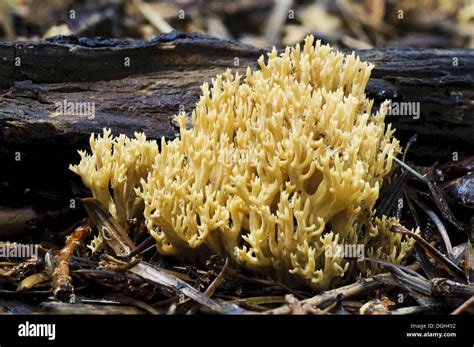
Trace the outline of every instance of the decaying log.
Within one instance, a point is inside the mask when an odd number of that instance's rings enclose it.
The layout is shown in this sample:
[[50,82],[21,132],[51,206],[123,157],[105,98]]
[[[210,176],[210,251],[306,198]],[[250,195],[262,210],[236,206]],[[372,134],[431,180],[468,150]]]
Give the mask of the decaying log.
[[[169,33],[148,41],[60,37],[38,42],[0,43],[0,161],[4,169],[0,173],[0,205],[8,205],[26,190],[68,191],[67,164],[78,160],[77,149],[84,147],[91,132],[101,132],[103,127],[109,127],[116,133],[131,135],[136,131],[144,131],[149,138],[177,137],[177,129],[171,118],[181,110],[190,112],[198,98],[201,84],[229,68],[244,73],[247,66],[255,67],[257,58],[266,51],[237,43],[220,40],[199,34]],[[453,152],[472,153],[474,124],[473,97],[474,50],[460,49],[441,50],[429,49],[373,49],[356,51],[361,58],[376,65],[366,91],[376,104],[388,98],[398,102],[420,102],[420,119],[407,116],[389,116],[388,121],[393,123],[402,142],[417,134],[419,140],[410,150],[413,157],[422,158],[427,163],[451,158]],[[57,113],[58,103],[69,103],[94,105],[94,115],[70,115]]]

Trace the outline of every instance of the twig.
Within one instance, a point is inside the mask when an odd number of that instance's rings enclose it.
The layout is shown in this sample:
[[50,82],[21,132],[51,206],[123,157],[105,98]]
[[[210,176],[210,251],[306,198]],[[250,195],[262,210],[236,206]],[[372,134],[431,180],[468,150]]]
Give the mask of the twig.
[[57,256],[55,269],[52,275],[52,285],[53,295],[57,298],[63,301],[70,301],[72,293],[74,289],[71,281],[69,265],[73,254],[83,242],[86,236],[91,230],[91,224],[88,219],[75,229],[71,235],[67,237],[64,247]]
[[276,42],[277,38],[280,33],[282,27],[285,22],[288,15],[288,12],[293,4],[293,0],[281,0],[276,3],[270,16],[266,26],[265,31],[264,37],[266,42],[272,45]]
[[441,300],[445,303],[452,305],[453,301],[449,299],[465,299],[474,295],[474,286],[472,285],[456,282],[446,278],[436,278],[429,280],[418,274],[415,276],[409,273],[402,267],[397,264],[386,262],[385,266],[391,273],[393,277],[380,278],[380,281],[387,285],[392,286],[399,287],[410,292],[411,295],[416,299],[414,295],[419,296],[420,295],[431,301],[434,299]]
[[364,41],[354,38],[350,36],[345,35],[341,37],[341,42],[345,45],[350,48],[357,49],[369,49],[373,48],[373,46]]
[[[416,275],[411,274],[398,267],[393,264],[386,262],[384,265],[392,274],[394,278],[398,283],[398,286],[405,289],[409,289],[418,293],[424,296],[430,297],[432,294],[433,283],[418,274]],[[388,283],[391,283],[391,279],[390,279]]]
[[0,26],[3,29],[5,38],[8,39],[14,39],[15,37],[15,28],[13,24],[12,18],[13,18],[12,12],[13,12],[11,7],[10,6],[7,2],[1,1],[0,4]]
[[332,314],[329,312],[337,306],[337,302],[335,301],[319,313],[323,315]]
[[[293,296],[292,294],[289,294],[285,296],[286,305],[289,308],[290,314],[295,315],[321,314],[321,310],[317,308],[314,308],[311,304],[300,301]],[[332,304],[328,307],[332,308]]]
[[457,315],[463,312],[471,306],[474,302],[474,296],[471,296],[470,298],[457,308],[450,314],[453,315]]
[[353,9],[351,4],[344,2],[346,1],[336,0],[336,5],[340,12],[344,20],[357,37],[359,42],[363,42],[367,45],[371,47],[370,40],[366,33],[364,31],[362,27],[358,17],[353,14]]
[[147,3],[141,2],[134,3],[138,9],[142,14],[158,31],[162,33],[166,33],[170,32],[174,30],[162,17],[154,8]]
[[132,257],[138,254],[141,254],[145,252],[146,251],[148,251],[151,246],[156,246],[154,239],[150,236],[141,243],[134,249],[132,251],[129,256]]
[[452,280],[445,278],[436,278],[431,280],[432,284],[433,284],[432,289],[432,293],[435,295],[448,297],[469,298],[470,296],[474,296],[474,284],[467,284],[456,282]]
[[[313,307],[317,307],[333,303],[341,298],[347,298],[368,293],[380,286],[382,284],[378,277],[390,277],[392,274],[385,273],[368,278],[362,279],[352,284],[335,289],[327,291],[305,300],[301,301],[304,305],[306,303],[312,305]],[[291,311],[289,306],[287,305],[267,311],[266,314],[289,314]]]
[[222,20],[215,16],[214,16],[207,19],[208,35],[217,37],[223,39],[231,40],[233,38],[232,37],[229,31],[225,25],[222,21]]
[[106,268],[116,271],[123,271],[121,272],[127,271],[132,268],[136,265],[141,261],[141,257],[136,257],[132,258],[128,261],[122,261],[113,257],[109,255],[105,255],[104,260],[109,262],[110,263],[106,263]]

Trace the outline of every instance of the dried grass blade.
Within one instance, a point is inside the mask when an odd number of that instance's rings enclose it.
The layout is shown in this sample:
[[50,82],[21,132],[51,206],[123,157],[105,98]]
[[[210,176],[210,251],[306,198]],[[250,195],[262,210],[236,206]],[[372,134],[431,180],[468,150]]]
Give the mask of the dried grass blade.
[[115,253],[118,256],[128,256],[135,247],[133,242],[102,203],[93,198],[86,198],[81,200],[91,220],[96,227],[107,244]]
[[453,248],[448,234],[447,231],[442,222],[433,210],[428,207],[430,206],[428,206],[421,201],[417,199],[413,200],[418,204],[420,208],[424,210],[424,211],[433,222],[434,223],[442,238],[444,242],[448,255],[448,256],[452,261],[453,257]]
[[244,313],[244,310],[239,310],[230,305],[224,305],[210,298],[179,278],[170,274],[167,272],[148,263],[142,261],[128,271],[132,272],[148,282],[171,289],[194,300],[214,312],[224,314],[229,314]]
[[39,284],[49,280],[51,278],[49,274],[45,271],[41,271],[41,272],[33,274],[29,276],[21,281],[17,288],[17,291],[22,291],[30,289]]
[[403,196],[403,192],[405,187],[408,180],[408,175],[406,171],[403,171],[394,181],[389,188],[389,192],[378,204],[376,208],[376,216],[380,218],[384,215],[389,215],[394,206],[396,206],[399,199]]
[[[224,275],[228,265],[228,258],[226,258],[224,265],[219,273],[213,281],[209,286],[204,293],[207,296],[211,298],[215,291],[219,286],[224,278]],[[200,306],[196,305],[190,309],[187,313],[188,314],[195,314]]]
[[441,212],[444,218],[447,220],[459,230],[464,231],[463,227],[456,218],[449,207],[448,203],[446,202],[445,195],[437,185],[432,182],[429,182],[428,186],[435,202],[438,208]]
[[466,281],[466,277],[463,271],[455,264],[425,240],[423,238],[407,229],[402,226],[397,226],[395,225],[391,227],[391,231],[398,232],[404,234],[413,238],[417,241],[417,244],[433,257],[455,277],[460,280],[464,282]]

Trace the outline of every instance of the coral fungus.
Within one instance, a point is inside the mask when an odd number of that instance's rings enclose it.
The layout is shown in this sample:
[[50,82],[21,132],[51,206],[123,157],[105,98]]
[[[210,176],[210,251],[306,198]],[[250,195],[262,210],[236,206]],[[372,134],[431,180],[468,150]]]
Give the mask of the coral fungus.
[[[192,114],[193,127],[186,129],[186,113],[179,114],[180,137],[168,142],[162,139],[160,151],[140,133],[134,141],[121,137],[113,141],[107,131],[100,140],[91,140],[92,156],[81,154],[82,162],[72,169],[82,177],[84,182],[122,223],[131,215],[138,198],[143,199],[143,210],[148,230],[155,239],[160,253],[189,259],[215,253],[227,256],[243,267],[262,273],[272,274],[284,281],[297,280],[317,288],[330,288],[343,278],[350,278],[377,268],[366,263],[348,260],[337,245],[364,245],[367,256],[400,262],[413,245],[412,239],[404,240],[388,231],[388,225],[396,220],[372,219],[373,209],[383,179],[391,169],[393,156],[399,153],[399,145],[390,127],[384,124],[386,104],[372,114],[372,101],[367,98],[364,91],[373,66],[363,62],[353,55],[342,55],[308,36],[302,51],[299,45],[280,54],[274,49],[265,64],[263,56],[259,60],[260,70],[254,71],[248,68],[245,77],[227,72],[202,87],[202,95]],[[113,191],[113,200],[108,191],[109,183]],[[136,183],[141,177],[141,187]]]
[[[142,178],[146,177],[158,152],[156,141],[147,141],[144,134],[137,133],[135,139],[130,139],[124,135],[113,138],[110,130],[104,130],[103,136],[95,138],[92,134],[90,141],[90,147],[93,155],[89,155],[84,151],[80,151],[81,161],[79,165],[71,165],[70,169],[81,177],[85,185],[93,192],[93,196],[109,209],[110,213],[115,217],[121,226],[125,227],[126,221],[139,216],[143,210],[143,200],[136,196],[135,190],[139,185]],[[102,239],[98,236],[93,241],[89,247],[95,252],[102,246]],[[110,188],[113,193],[111,197]]]

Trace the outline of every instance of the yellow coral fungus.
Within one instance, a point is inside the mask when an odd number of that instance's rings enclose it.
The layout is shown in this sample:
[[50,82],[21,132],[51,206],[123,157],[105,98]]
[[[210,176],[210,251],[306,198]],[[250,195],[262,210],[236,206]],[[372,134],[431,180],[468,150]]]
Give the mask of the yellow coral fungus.
[[[108,208],[111,214],[116,218],[120,225],[124,227],[128,219],[136,218],[143,212],[143,201],[136,196],[135,190],[139,185],[142,178],[146,177],[158,152],[156,141],[146,141],[145,134],[135,133],[136,139],[130,139],[124,135],[113,138],[110,130],[104,130],[104,134],[95,138],[93,134],[90,139],[91,156],[84,151],[80,151],[81,161],[79,165],[71,165],[70,169],[81,177],[85,185],[93,192],[93,196]],[[94,251],[101,247],[101,237],[96,237],[89,247]],[[110,196],[110,187],[114,193]]]
[[[348,259],[339,251],[333,251],[338,245],[361,244],[366,247],[371,256],[400,262],[413,244],[389,233],[386,228],[388,221],[373,221],[371,215],[383,179],[391,169],[393,156],[399,152],[399,145],[390,127],[384,125],[386,104],[376,114],[372,114],[372,101],[367,98],[364,91],[373,66],[362,62],[353,55],[346,56],[322,45],[309,35],[302,51],[298,45],[278,55],[275,49],[268,55],[268,63],[259,58],[260,71],[253,71],[248,67],[245,77],[227,72],[201,87],[202,95],[192,114],[193,128],[186,129],[186,114],[177,115],[181,137],[167,143],[163,138],[159,154],[144,145],[144,139],[137,143],[138,152],[146,151],[145,159],[154,154],[153,166],[135,193],[144,200],[144,213],[148,229],[156,240],[159,252],[180,257],[189,257],[217,253],[228,256],[243,267],[262,273],[275,274],[281,281],[300,280],[316,288],[327,288],[336,284],[350,268],[366,273],[371,267]],[[82,163],[74,169],[101,200],[110,204],[110,198],[105,194],[103,182],[110,180],[115,193],[116,170],[107,169],[103,175],[97,162],[102,154],[96,145],[94,160],[82,154]],[[89,177],[91,170],[81,170],[90,160],[97,168],[91,172],[100,178]],[[112,163],[109,140],[104,162]],[[135,180],[126,187],[137,185]]]

